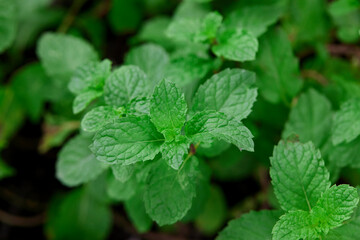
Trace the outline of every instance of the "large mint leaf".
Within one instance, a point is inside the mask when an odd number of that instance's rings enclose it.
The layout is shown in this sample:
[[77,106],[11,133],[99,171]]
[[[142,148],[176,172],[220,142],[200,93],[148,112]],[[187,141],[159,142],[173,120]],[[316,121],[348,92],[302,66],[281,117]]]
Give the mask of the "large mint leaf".
[[37,50],[37,54],[40,59],[43,66],[48,75],[58,81],[64,82],[62,84],[67,84],[77,68],[89,62],[98,60],[98,56],[93,47],[86,42],[82,39],[72,36],[62,34],[54,33],[45,33],[40,39],[38,43]]
[[[71,192],[61,199],[55,198],[52,202],[48,214],[48,219],[46,223],[46,233],[54,239],[62,239],[75,240],[79,239],[96,240],[101,240],[106,238],[111,229],[112,223],[112,215],[109,207],[105,204],[93,196],[88,189],[79,189]],[[99,189],[97,189],[98,193]]]
[[272,239],[272,231],[273,227],[282,213],[281,211],[269,210],[263,210],[259,212],[253,211],[249,213],[242,215],[240,218],[230,221],[226,227],[221,231],[216,239],[217,240],[270,240]]
[[300,89],[302,84],[299,78],[299,67],[297,58],[294,56],[290,42],[284,31],[280,29],[273,29],[260,38],[260,49],[255,60],[252,64],[254,67],[257,74],[257,83],[261,92],[265,99],[273,103],[278,103],[282,101],[288,104],[291,100],[297,93]]
[[165,142],[161,147],[162,158],[174,169],[179,169],[184,159],[185,154],[187,154],[189,149],[189,145],[190,145],[186,139],[184,140],[176,141],[176,140],[169,142]]
[[274,148],[273,155],[270,159],[271,163],[270,174],[275,194],[282,208],[287,211],[294,210],[308,210],[314,207],[323,192],[330,187],[329,174],[320,155],[319,150],[315,149],[313,143],[309,142],[304,144],[297,142],[286,142],[282,141]]
[[289,116],[289,119],[286,124],[281,137],[286,138],[293,134],[297,134],[301,142],[312,141],[316,147],[320,147],[326,140],[329,136],[329,130],[331,127],[332,117],[331,104],[327,98],[316,91],[311,89],[305,93],[300,96],[296,105],[292,109]]
[[161,158],[151,170],[148,177],[144,197],[146,211],[152,219],[156,221],[160,226],[168,224],[172,224],[182,219],[192,206],[192,201],[196,194],[196,182],[195,178],[200,174],[198,168],[198,163],[197,159],[193,157],[184,165],[181,170],[175,170],[168,166],[166,162]]
[[17,23],[16,8],[15,1],[4,0],[0,0],[0,36],[1,34],[0,43],[0,53],[2,52],[11,45],[15,38],[17,29]]
[[225,20],[224,24],[229,28],[234,28],[245,29],[251,33],[256,37],[258,37],[264,33],[265,33],[267,29],[270,25],[274,24],[281,15],[284,9],[274,4],[266,4],[260,5],[261,4],[253,6],[242,6],[237,8],[231,12]]
[[148,91],[148,86],[149,82],[146,75],[139,67],[135,66],[122,66],[114,71],[108,78],[105,83],[104,90],[104,97],[107,104],[120,107],[124,105],[134,98],[144,96]]
[[194,142],[198,142],[211,143],[215,139],[219,139],[231,143],[235,145],[240,149],[250,151],[254,151],[254,144],[252,138],[253,137],[249,130],[240,122],[235,120],[228,120],[227,116],[222,113],[218,112],[210,111],[205,111],[197,114],[191,119],[187,123],[185,127],[185,132],[188,137]]
[[60,152],[56,166],[56,176],[64,185],[69,186],[76,186],[94,179],[101,173],[105,170],[106,166],[97,160],[88,147],[91,143],[91,138],[86,137],[81,135],[79,135],[67,142]]
[[340,110],[334,114],[334,120],[332,132],[332,141],[335,146],[343,142],[349,142],[353,140],[360,135],[360,98],[354,98],[349,100],[342,104]]
[[80,94],[89,89],[96,90],[100,90],[102,93],[102,88],[105,82],[105,79],[110,75],[111,71],[111,61],[107,60],[103,60],[102,62],[90,62],[84,65],[79,67],[75,72],[70,81],[68,86],[71,92],[75,94]]
[[86,114],[83,118],[81,122],[81,127],[84,131],[91,132],[95,132],[99,130],[105,125],[113,121],[118,118],[120,118],[122,113],[120,108],[119,112],[111,106],[100,106],[95,108],[94,108],[87,113]]
[[360,136],[354,140],[349,143],[344,142],[338,145],[332,147],[329,152],[329,160],[334,163],[339,167],[343,167],[350,166],[354,168],[360,168]]
[[113,164],[118,164],[129,165],[141,161],[152,160],[160,150],[160,147],[164,140],[163,136],[159,133],[157,131],[155,127],[147,116],[140,117],[132,117],[120,118],[113,122],[106,125],[106,127],[99,131],[95,136],[91,149],[96,156],[98,160]]
[[146,212],[143,200],[143,195],[142,193],[138,193],[133,196],[133,197],[126,201],[125,202],[125,209],[130,219],[136,228],[139,232],[144,232],[149,231],[152,225],[152,221],[149,216]]
[[169,137],[170,141],[175,135],[179,135],[181,130],[184,125],[186,118],[187,106],[184,95],[173,83],[162,80],[155,89],[150,102],[150,112],[151,120],[154,124],[159,132],[163,133],[168,140]]
[[257,95],[257,91],[254,86],[255,82],[255,73],[246,70],[236,69],[226,69],[221,72],[214,75],[202,85],[199,88],[194,98],[192,106],[192,111],[195,112],[206,110],[214,110],[225,113],[230,119],[236,119],[240,121],[248,116],[250,112]]
[[245,30],[238,29],[234,30],[226,30],[220,33],[217,38],[217,44],[212,47],[212,50],[216,56],[220,57],[224,57],[226,59],[236,61],[251,61],[255,59],[256,52],[258,51],[258,42],[256,38],[250,33]]
[[154,44],[148,43],[150,44],[145,44],[141,46],[131,49],[125,58],[125,64],[136,65],[145,72],[151,81],[153,86],[162,79],[164,75],[164,71],[165,71],[170,60],[168,55],[166,51],[161,46]]

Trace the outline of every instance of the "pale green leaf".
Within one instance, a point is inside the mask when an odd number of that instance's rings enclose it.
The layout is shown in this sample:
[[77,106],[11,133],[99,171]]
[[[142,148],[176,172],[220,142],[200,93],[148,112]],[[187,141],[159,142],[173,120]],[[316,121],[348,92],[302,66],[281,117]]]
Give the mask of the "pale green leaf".
[[229,222],[225,229],[220,232],[216,240],[272,240],[272,229],[275,224],[282,213],[282,211],[268,210],[263,210],[258,212],[251,211],[250,213],[245,214],[240,217]]
[[226,59],[236,61],[251,61],[255,59],[256,52],[258,51],[258,42],[256,38],[250,33],[245,30],[239,29],[234,30],[226,30],[220,33],[217,38],[217,44],[212,47],[212,50],[216,56],[220,57],[224,57]]
[[287,211],[294,210],[308,210],[314,207],[323,192],[330,187],[329,173],[325,166],[324,162],[321,158],[320,150],[315,149],[313,143],[309,142],[304,144],[297,142],[288,142],[280,141],[278,145],[274,147],[273,155],[270,159],[271,164],[270,173],[275,194],[282,208]]
[[348,143],[355,139],[356,137],[360,135],[360,98],[353,98],[343,103],[339,111],[335,113],[333,126],[332,133],[332,141],[335,146],[343,142],[347,142]]
[[200,19],[180,18],[172,21],[168,27],[166,31],[166,35],[171,39],[182,42],[193,42],[197,33],[200,29],[201,27],[201,23]]
[[339,167],[344,167],[349,166],[355,168],[360,168],[360,136],[348,143],[345,142],[335,146],[332,146],[329,152],[329,160],[334,163]]
[[139,67],[135,66],[122,66],[114,71],[108,78],[105,83],[104,90],[104,97],[107,104],[120,107],[124,105],[134,98],[143,96],[148,93],[148,86],[149,82],[146,75]]
[[360,230],[360,216],[358,216],[358,217],[354,219],[340,227],[334,229],[329,232],[325,239],[326,240],[353,240],[357,238],[358,238]]
[[115,178],[113,174],[109,174],[107,182],[107,193],[110,198],[117,201],[124,201],[128,200],[135,195],[136,189],[136,182],[132,179],[127,180],[129,181],[124,182],[120,181]]
[[304,93],[300,96],[296,104],[292,109],[290,113],[289,118],[285,126],[282,136],[285,139],[293,134],[297,134],[301,142],[312,141],[316,147],[320,147],[325,142],[329,135],[329,129],[331,128],[332,116],[331,104],[327,98],[316,91],[311,89]]
[[299,78],[300,72],[297,58],[294,56],[290,42],[284,31],[280,29],[273,29],[260,38],[260,49],[257,55],[256,61],[253,62],[254,69],[257,74],[257,83],[259,87],[259,90],[265,99],[273,103],[278,103],[282,101],[288,104],[301,88],[302,83]]
[[164,140],[163,136],[159,133],[157,131],[155,127],[147,116],[140,117],[132,117],[120,118],[113,122],[106,125],[106,128],[101,129],[95,136],[91,149],[96,156],[97,159],[104,162],[115,164],[129,165],[141,161],[152,160],[160,150],[160,147]]
[[76,96],[73,103],[73,110],[74,114],[76,114],[82,111],[93,101],[103,95],[102,91],[96,90],[88,90]]
[[250,151],[254,151],[254,144],[252,138],[253,137],[249,130],[240,122],[235,120],[229,120],[223,113],[211,111],[205,111],[197,114],[191,119],[187,123],[185,127],[185,131],[186,135],[194,142],[202,142],[207,143],[211,142],[215,139],[219,139],[231,143],[235,145],[240,149]]
[[114,176],[117,180],[121,182],[125,182],[129,180],[133,175],[135,170],[135,166],[137,165],[129,165],[113,164],[112,166],[111,164],[111,169]]
[[56,166],[56,176],[64,185],[69,186],[77,186],[84,183],[88,182],[94,179],[105,170],[105,166],[97,160],[90,150],[89,147],[91,143],[91,138],[86,137],[81,135],[79,135],[67,142],[60,152],[58,158]]
[[230,119],[235,119],[239,121],[245,118],[250,114],[252,106],[256,99],[257,91],[254,86],[255,82],[255,74],[249,71],[240,69],[226,69],[221,72],[214,75],[202,85],[199,88],[193,100],[192,109],[193,112],[208,110],[214,110],[225,113]]
[[144,232],[149,231],[152,225],[152,221],[146,212],[143,200],[143,195],[142,193],[138,193],[133,196],[133,197],[126,201],[125,202],[125,209],[130,219],[136,228],[140,233]]
[[185,158],[185,155],[188,153],[190,144],[185,140],[183,141],[178,141],[174,140],[170,142],[165,142],[161,147],[162,158],[167,162],[169,166],[170,166],[174,169],[179,169],[182,163]]
[[98,131],[105,125],[115,120],[116,119],[121,117],[121,111],[117,111],[117,110],[110,106],[101,106],[94,108],[87,113],[86,113],[81,122],[81,128],[85,131],[90,132],[94,132]]
[[17,29],[17,23],[16,6],[14,1],[10,0],[0,0],[0,37],[1,35],[0,42],[0,53],[4,51],[6,49],[11,45],[15,38]]
[[126,114],[129,115],[137,116],[146,115],[150,115],[150,99],[144,97],[142,98],[136,98],[132,100],[127,104],[126,109]]
[[155,89],[150,102],[150,112],[151,120],[154,124],[159,132],[163,133],[166,138],[172,139],[175,135],[179,135],[181,130],[184,125],[186,118],[187,106],[184,95],[173,83],[164,80],[159,83]]
[[214,40],[216,38],[218,29],[221,25],[223,18],[218,12],[209,12],[205,17],[202,21],[202,22],[199,29],[196,33],[194,39],[196,41],[202,42]]

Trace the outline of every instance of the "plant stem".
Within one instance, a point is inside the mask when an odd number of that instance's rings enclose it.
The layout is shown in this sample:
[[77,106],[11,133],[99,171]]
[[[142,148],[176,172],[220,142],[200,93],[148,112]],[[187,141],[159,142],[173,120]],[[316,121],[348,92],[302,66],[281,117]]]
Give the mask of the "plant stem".
[[75,0],[71,6],[67,14],[63,20],[57,31],[58,32],[62,33],[66,33],[74,21],[79,11],[87,0]]

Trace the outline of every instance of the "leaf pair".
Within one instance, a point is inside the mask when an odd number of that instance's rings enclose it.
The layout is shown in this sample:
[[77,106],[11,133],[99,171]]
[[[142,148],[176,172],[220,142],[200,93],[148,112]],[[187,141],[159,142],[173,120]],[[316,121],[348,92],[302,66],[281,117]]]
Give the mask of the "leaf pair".
[[109,163],[127,165],[140,161],[152,160],[160,152],[171,167],[175,169],[179,168],[191,142],[196,143],[210,143],[216,139],[223,140],[235,144],[238,148],[253,152],[253,143],[251,133],[240,121],[250,113],[252,105],[256,97],[256,89],[252,87],[255,75],[245,70],[231,70],[227,69],[208,80],[199,90],[195,96],[193,106],[190,113],[191,118],[187,121],[187,106],[184,96],[174,84],[163,80],[156,87],[150,102],[150,117],[146,115],[140,116],[131,116],[115,120],[108,124],[97,133],[91,148],[98,160]]

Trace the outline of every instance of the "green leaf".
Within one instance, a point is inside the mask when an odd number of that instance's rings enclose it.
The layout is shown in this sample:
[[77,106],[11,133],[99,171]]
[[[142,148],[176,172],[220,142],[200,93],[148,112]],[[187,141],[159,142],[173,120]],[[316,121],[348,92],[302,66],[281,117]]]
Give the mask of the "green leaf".
[[239,29],[234,30],[227,30],[223,31],[218,35],[217,40],[217,45],[212,46],[212,50],[216,56],[220,57],[224,57],[226,59],[236,61],[251,61],[255,59],[256,52],[258,51],[258,42],[256,38],[251,34],[245,30]]
[[238,7],[229,14],[225,20],[224,25],[228,28],[233,28],[244,29],[250,32],[253,36],[258,37],[265,33],[268,27],[269,26],[274,24],[282,14],[284,10],[283,8],[278,6],[274,4],[261,4],[253,6]]
[[113,174],[109,174],[107,184],[107,193],[110,198],[115,200],[118,201],[124,201],[128,200],[134,196],[137,189],[136,188],[136,182],[132,179],[127,180],[129,181],[124,182],[120,181],[115,178]]
[[167,162],[169,166],[176,170],[180,167],[184,159],[185,154],[187,154],[189,149],[189,143],[187,140],[179,141],[175,140],[170,142],[165,142],[161,147],[162,158]]
[[15,169],[10,166],[4,162],[1,158],[0,156],[0,180],[15,175],[16,172]]
[[15,38],[17,29],[17,21],[16,10],[16,6],[14,1],[2,0],[0,0],[0,36],[1,34],[0,43],[0,53],[1,53],[5,50],[11,45]]
[[78,95],[75,99],[73,103],[73,113],[76,114],[82,111],[93,101],[103,95],[102,91],[94,90],[89,90],[87,91],[82,93]]
[[125,201],[125,209],[130,219],[135,226],[137,230],[141,233],[149,231],[152,225],[152,221],[148,214],[146,212],[143,200],[143,194],[136,193],[131,199]]
[[42,65],[49,76],[56,80],[60,84],[67,85],[70,79],[74,73],[77,68],[89,62],[98,60],[98,56],[93,47],[86,42],[82,39],[72,36],[56,33],[47,33],[42,36],[38,42],[37,50],[37,54],[41,61]]
[[205,111],[195,115],[193,118],[188,121],[185,127],[185,131],[186,135],[194,142],[202,142],[207,143],[211,142],[215,139],[219,139],[233,144],[239,148],[245,150],[250,151],[254,151],[254,144],[252,138],[253,137],[249,130],[245,127],[242,123],[235,120],[228,120],[227,116],[222,113],[211,111]]
[[270,159],[271,164],[270,173],[275,194],[282,208],[287,211],[296,210],[309,210],[314,206],[324,191],[329,188],[330,184],[328,171],[325,166],[320,154],[319,150],[315,149],[313,143],[309,142],[304,144],[297,142],[288,142],[280,141],[278,145],[274,148],[273,155]]
[[184,56],[180,56],[172,59],[170,64],[166,67],[164,75],[166,80],[173,82],[180,87],[184,87],[192,83],[197,80],[201,79],[212,69],[213,65],[213,60],[199,57],[194,54],[189,53],[188,55]]
[[106,128],[102,129],[95,135],[93,143],[90,148],[98,160],[112,164],[117,164],[128,165],[140,161],[152,160],[159,152],[164,139],[162,135],[158,133],[155,127],[147,116],[140,117],[132,117],[120,118],[113,122],[106,125]]
[[332,119],[332,115],[331,104],[328,99],[314,90],[310,89],[299,97],[297,104],[293,107],[290,113],[289,118],[285,126],[282,136],[285,139],[294,133],[298,135],[301,142],[312,141],[316,147],[320,147],[325,142],[329,135],[329,130],[331,127]]
[[111,61],[106,59],[101,62],[90,62],[81,66],[76,70],[69,83],[69,87],[70,91],[77,95],[87,91],[91,89],[94,90],[102,90],[106,78],[110,75],[111,71]]
[[107,79],[104,88],[104,97],[107,104],[120,107],[124,105],[134,98],[144,96],[148,91],[148,86],[149,82],[146,75],[139,67],[135,66],[122,66],[114,71]]
[[187,105],[185,101],[184,94],[176,87],[174,83],[169,82],[162,80],[155,89],[150,102],[150,112],[151,120],[154,124],[159,132],[163,133],[168,141],[172,139],[176,136],[174,135],[179,135],[182,128],[186,120]]
[[328,240],[352,240],[357,238],[360,230],[360,217],[358,217],[340,227],[334,229],[329,232],[325,239]]
[[166,51],[161,46],[154,44],[149,43],[138,47],[131,49],[125,58],[125,64],[134,65],[138,66],[142,70],[147,74],[151,81],[151,85],[153,86],[162,79],[164,75],[164,71],[169,63],[169,57]]
[[184,166],[181,170],[177,171],[168,166],[166,162],[161,158],[152,169],[149,174],[145,190],[144,199],[146,211],[152,219],[156,221],[160,226],[175,223],[183,218],[192,206],[192,201],[196,194],[196,180],[194,179],[198,174],[198,162],[196,158],[191,158]]
[[181,42],[193,42],[198,31],[200,30],[201,26],[201,21],[198,19],[180,18],[172,21],[168,27],[166,31],[166,35],[171,39]]
[[334,163],[339,167],[344,167],[349,166],[355,168],[360,168],[360,151],[359,153],[360,145],[360,136],[354,140],[348,143],[345,142],[335,146],[332,146],[329,153],[329,160]]
[[347,185],[340,185],[338,186],[334,186],[324,192],[314,208],[309,212],[300,210],[296,211],[291,211],[282,216],[273,229],[274,239],[294,240],[303,239],[317,239],[326,234],[332,229],[341,226],[343,222],[350,218],[351,215],[359,200],[356,189]]
[[290,42],[284,31],[279,28],[270,31],[261,37],[260,42],[260,49],[257,55],[256,61],[252,64],[257,75],[257,82],[260,91],[264,98],[272,103],[278,103],[282,101],[288,104],[301,88],[302,83],[299,78],[299,67],[297,58],[293,54]]
[[245,118],[250,114],[252,106],[256,99],[257,91],[254,86],[255,82],[255,73],[246,70],[236,69],[226,69],[221,72],[214,75],[202,85],[199,88],[193,100],[192,109],[193,112],[197,112],[207,110],[214,110],[225,113],[230,119],[235,119],[239,121]]
[[27,65],[20,70],[16,74],[11,81],[12,87],[14,90],[16,97],[26,112],[29,116],[32,121],[38,121],[43,110],[45,102],[46,94],[43,93],[47,90],[45,86],[48,84],[48,78],[45,73],[43,69],[39,63],[33,63],[28,65]]
[[136,116],[146,115],[150,115],[150,101],[148,98],[144,97],[142,98],[137,98],[132,100],[127,104],[126,109],[126,113],[127,115]]
[[331,15],[335,16],[339,16],[344,15],[357,10],[360,8],[360,2],[356,0],[336,0],[338,1],[333,1],[329,6],[329,11]]
[[162,16],[159,16],[151,18],[147,21],[146,21],[139,31],[138,35],[135,36],[135,39],[144,42],[153,42],[158,44],[162,46],[167,49],[172,47],[173,44],[170,39],[166,36],[165,32],[169,25],[171,21],[169,17]]
[[112,165],[111,166],[112,172],[115,178],[116,179],[121,182],[125,182],[129,180],[133,175],[135,170],[135,166],[137,165],[128,165],[114,164]]
[[73,240],[83,239],[92,240],[101,240],[106,238],[111,229],[112,221],[111,211],[108,206],[94,198],[89,192],[84,189],[79,189],[72,192],[61,199],[54,199],[50,207],[46,229],[47,235],[52,237],[55,240],[60,240],[64,239]]
[[258,212],[250,211],[252,212],[243,215],[239,218],[230,221],[226,228],[220,232],[216,240],[249,240],[247,239],[256,240],[269,240],[273,239],[271,233],[273,227],[278,219],[282,213],[282,211],[270,210],[263,210]]
[[86,137],[81,135],[79,135],[67,142],[62,149],[59,154],[58,159],[56,166],[56,176],[64,185],[73,187],[90,181],[94,179],[105,170],[106,166],[104,166],[101,162],[97,161],[94,155],[90,152],[89,146],[91,143],[91,138]]
[[353,98],[343,103],[339,111],[335,113],[333,126],[332,133],[332,141],[335,146],[343,142],[347,142],[348,143],[355,139],[360,133],[360,98]]
[[227,208],[225,198],[220,188],[215,186],[212,186],[209,197],[205,203],[204,209],[201,213],[196,220],[196,226],[203,232],[208,235],[216,233],[223,224],[226,218],[227,214]]
[[218,12],[209,12],[205,17],[202,21],[202,22],[199,29],[196,33],[194,39],[195,41],[200,42],[204,42],[210,40],[210,41],[216,38],[218,29],[221,25],[223,18]]
[[121,117],[121,110],[120,112],[110,106],[101,106],[94,108],[87,113],[86,113],[81,122],[81,127],[84,131],[89,132],[94,132],[98,131],[104,126],[108,123],[112,122],[116,119]]

